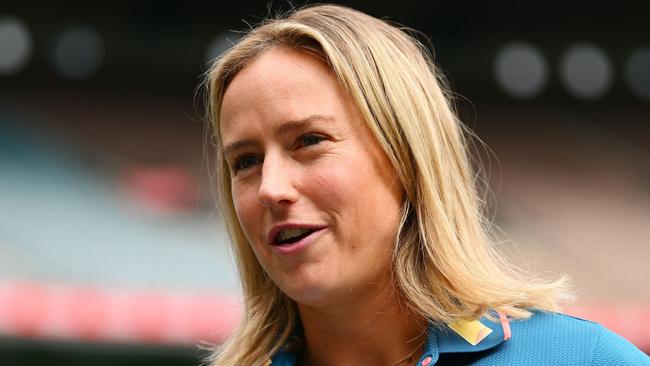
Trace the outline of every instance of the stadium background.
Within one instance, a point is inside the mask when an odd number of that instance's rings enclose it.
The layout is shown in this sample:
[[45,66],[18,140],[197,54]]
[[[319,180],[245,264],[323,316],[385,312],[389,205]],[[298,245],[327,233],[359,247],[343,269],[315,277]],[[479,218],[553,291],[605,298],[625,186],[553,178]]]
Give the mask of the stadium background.
[[[196,90],[209,61],[229,46],[248,25],[291,6],[288,2],[221,1],[199,2],[147,1],[74,2],[39,4],[8,0],[0,8],[0,365],[35,365],[47,362],[57,365],[196,365],[206,353],[203,347],[220,342],[237,323],[239,307],[237,278],[211,189],[211,147],[207,140]],[[650,163],[650,27],[643,2],[619,2],[606,8],[593,2],[506,1],[488,2],[349,1],[340,3],[419,30],[429,37],[436,61],[448,77],[463,121],[495,152],[481,151],[494,195],[495,222],[507,234],[501,246],[515,262],[547,275],[566,273],[573,278],[578,299],[568,312],[601,322],[650,353]]]

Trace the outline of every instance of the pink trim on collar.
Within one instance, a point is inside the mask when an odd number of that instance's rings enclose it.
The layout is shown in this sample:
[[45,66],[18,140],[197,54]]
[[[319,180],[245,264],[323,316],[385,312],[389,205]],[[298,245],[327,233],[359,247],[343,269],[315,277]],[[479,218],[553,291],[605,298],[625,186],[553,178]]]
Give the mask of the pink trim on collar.
[[498,312],[500,321],[504,332],[504,340],[507,340],[511,338],[511,331],[510,327],[509,320],[505,314],[500,312]]

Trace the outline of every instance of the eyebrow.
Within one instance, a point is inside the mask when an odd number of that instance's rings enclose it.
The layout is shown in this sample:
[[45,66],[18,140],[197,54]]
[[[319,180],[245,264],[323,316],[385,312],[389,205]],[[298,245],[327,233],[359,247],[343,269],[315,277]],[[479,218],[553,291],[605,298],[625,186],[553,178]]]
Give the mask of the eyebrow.
[[[312,115],[305,118],[294,120],[290,120],[283,123],[274,130],[274,135],[282,135],[292,131],[298,130],[315,121],[329,121],[335,118],[331,116],[316,115]],[[254,139],[244,139],[233,142],[224,147],[223,151],[225,156],[229,155],[238,150],[248,147],[256,145],[257,141]]]

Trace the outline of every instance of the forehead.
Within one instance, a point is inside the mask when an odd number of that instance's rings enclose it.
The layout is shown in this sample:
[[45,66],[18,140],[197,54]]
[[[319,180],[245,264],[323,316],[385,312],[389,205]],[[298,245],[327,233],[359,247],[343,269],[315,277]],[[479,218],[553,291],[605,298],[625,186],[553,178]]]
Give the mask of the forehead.
[[267,50],[240,71],[233,79],[225,91],[220,112],[220,129],[222,134],[228,132],[233,125],[247,124],[260,119],[270,122],[300,119],[310,115],[328,115],[340,108],[341,104],[348,104],[348,99],[327,65],[317,58],[304,52],[285,48]]

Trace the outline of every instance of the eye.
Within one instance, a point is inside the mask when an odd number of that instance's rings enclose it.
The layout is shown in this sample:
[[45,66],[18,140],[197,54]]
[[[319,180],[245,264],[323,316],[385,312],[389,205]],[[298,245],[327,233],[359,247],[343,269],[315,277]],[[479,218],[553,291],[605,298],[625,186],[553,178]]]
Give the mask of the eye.
[[320,135],[314,134],[307,134],[300,137],[299,142],[300,143],[302,147],[307,147],[318,144],[319,143],[325,139],[325,137]]
[[260,158],[254,155],[245,155],[236,159],[233,165],[232,166],[235,172],[239,172],[238,171],[247,169],[261,162]]

